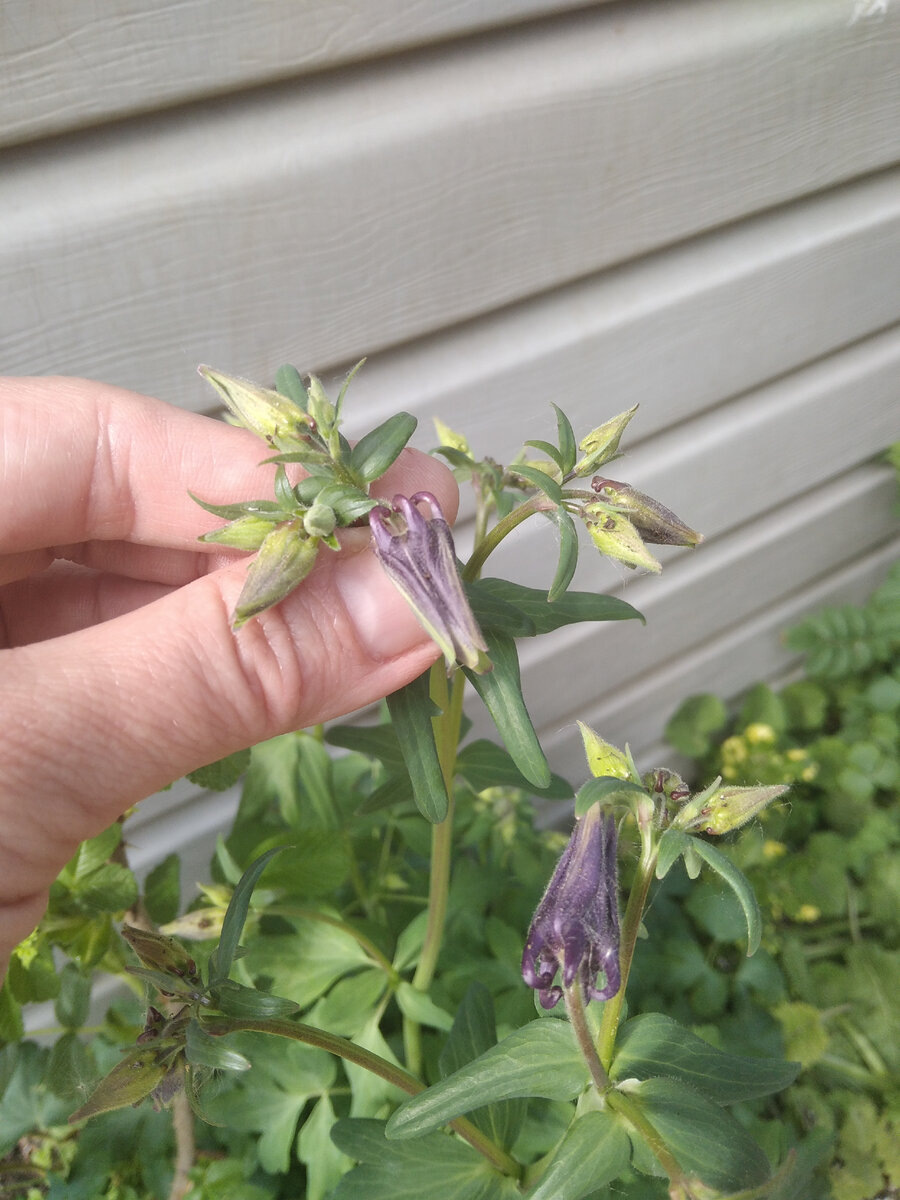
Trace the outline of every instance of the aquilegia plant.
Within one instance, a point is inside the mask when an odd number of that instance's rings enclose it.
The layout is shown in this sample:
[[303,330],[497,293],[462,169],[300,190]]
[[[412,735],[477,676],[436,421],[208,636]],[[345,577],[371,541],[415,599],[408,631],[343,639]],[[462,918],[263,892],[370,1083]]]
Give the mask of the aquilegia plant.
[[[711,785],[697,795],[671,770],[638,771],[630,754],[581,725],[590,778],[575,795],[575,828],[552,873],[522,795],[564,798],[572,792],[549,768],[522,695],[516,642],[575,622],[631,619],[640,615],[621,599],[571,590],[582,524],[596,549],[631,568],[660,569],[647,544],[695,546],[701,537],[658,501],[606,475],[634,408],[578,439],[556,405],[557,441],[532,440],[509,466],[476,456],[463,436],[438,423],[439,453],[475,490],[475,548],[461,564],[439,504],[428,492],[382,500],[369,492],[407,443],[417,422],[400,412],[351,446],[340,431],[346,386],[333,404],[318,381],[283,367],[274,392],[202,367],[236,419],[264,439],[274,470],[274,496],[203,507],[227,523],[202,539],[256,552],[234,614],[235,630],[300,586],[319,555],[340,551],[340,529],[368,525],[382,567],[442,652],[444,660],[387,700],[381,722],[290,735],[255,751],[235,829],[220,846],[203,905],[174,920],[122,931],[140,963],[131,972],[159,992],[137,1042],[73,1116],[78,1121],[149,1098],[158,1106],[189,1101],[198,1117],[257,1136],[258,1163],[269,1172],[290,1172],[300,1158],[307,1197],[439,1196],[453,1200],[576,1200],[583,1196],[797,1198],[806,1185],[795,1155],[773,1163],[750,1134],[751,1102],[788,1086],[797,1064],[727,1054],[661,1013],[626,1014],[627,987],[653,888],[681,860],[690,881],[707,868],[734,892],[745,917],[748,955],[759,945],[762,921],[751,887],[713,839],[739,828],[781,795],[785,788]],[[554,576],[541,591],[484,574],[491,555],[507,535],[536,514],[554,523],[560,548]],[[505,747],[468,738],[463,702],[468,683],[483,702]],[[348,752],[335,760],[324,740]]]

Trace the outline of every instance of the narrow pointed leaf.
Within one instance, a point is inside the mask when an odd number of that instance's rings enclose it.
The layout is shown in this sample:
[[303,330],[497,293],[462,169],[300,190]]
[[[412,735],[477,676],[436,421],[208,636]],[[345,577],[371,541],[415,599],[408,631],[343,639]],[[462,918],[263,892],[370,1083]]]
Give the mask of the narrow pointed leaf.
[[748,934],[748,957],[753,955],[760,945],[762,924],[759,906],[750,883],[734,863],[720,851],[701,839],[690,838],[690,848],[732,888],[744,912]]
[[283,847],[275,847],[256,859],[244,873],[235,888],[227,908],[218,945],[209,960],[209,981],[211,985],[227,978],[238,947],[248,911],[253,890],[267,864]]
[[684,1081],[718,1104],[730,1104],[779,1092],[793,1082],[799,1072],[800,1064],[779,1059],[743,1057],[722,1052],[663,1014],[651,1013],[634,1017],[624,1025],[617,1039],[615,1056],[609,1073],[614,1081],[632,1078],[643,1080],[657,1075]]
[[561,475],[565,474],[562,457],[557,447],[547,441],[536,439],[525,441],[525,445],[539,450],[546,454],[554,463],[560,471]]
[[556,412],[559,446],[560,464],[563,475],[568,475],[574,468],[577,457],[577,445],[573,429],[566,415],[554,402],[552,406]]
[[640,613],[629,604],[615,597],[592,593],[568,591],[552,602],[548,601],[546,591],[491,577],[478,580],[479,592],[487,592],[517,608],[532,621],[536,634],[547,633],[566,625],[581,622],[635,619],[644,620]]
[[381,477],[398,456],[409,440],[417,426],[417,419],[408,413],[400,412],[391,417],[362,438],[351,451],[350,466],[353,473],[367,483]]
[[262,500],[248,501],[222,505],[212,504],[204,501],[189,490],[188,494],[192,500],[207,512],[230,521],[245,516],[257,515],[270,517],[274,520],[287,518],[289,514],[283,510],[281,506],[274,501]]
[[551,779],[551,773],[525,705],[522,693],[520,671],[515,640],[505,635],[493,633],[486,636],[489,656],[493,664],[493,671],[478,676],[468,668],[462,668],[487,708],[505,745],[517,767],[529,782],[539,788],[547,788]]
[[188,1023],[185,1033],[185,1052],[187,1060],[191,1065],[231,1071],[244,1071],[250,1069],[251,1063],[245,1056],[229,1048],[221,1037],[215,1037],[206,1032],[194,1018]]
[[388,1122],[386,1133],[389,1139],[413,1138],[441,1126],[450,1120],[477,1107],[518,1096],[536,1096],[556,1100],[571,1100],[588,1086],[589,1075],[567,1021],[545,1018],[532,1021],[453,1074],[402,1105]]
[[550,476],[537,468],[521,464],[515,464],[509,470],[525,479],[546,495],[556,504],[561,503],[563,497],[559,483]]
[[380,761],[390,771],[403,767],[404,761],[395,730],[389,723],[375,726],[362,726],[340,725],[329,728],[325,733],[325,741],[331,745],[363,754]]
[[658,854],[656,868],[656,878],[661,880],[665,877],[678,858],[690,848],[691,840],[687,835],[677,828],[669,828],[662,834],[658,846]]
[[432,718],[435,708],[429,694],[430,671],[427,671],[405,687],[387,697],[387,704],[411,783],[417,807],[430,822],[439,823],[447,816],[449,801],[434,738]]
[[285,1017],[297,1011],[300,1006],[292,1000],[248,987],[228,979],[224,979],[210,987],[210,998],[217,1009],[227,1016],[243,1019]]
[[548,601],[552,603],[565,594],[576,570],[578,558],[578,541],[577,530],[571,517],[561,505],[555,510],[546,514],[559,530],[560,538],[559,558],[556,574],[547,595]]
[[631,1094],[685,1172],[697,1175],[708,1186],[728,1193],[761,1185],[771,1174],[766,1156],[747,1131],[725,1110],[678,1079],[653,1078],[644,1082]]
[[528,1193],[529,1200],[579,1200],[617,1178],[630,1163],[630,1141],[620,1123],[609,1112],[591,1111],[573,1122],[546,1168],[536,1188]]

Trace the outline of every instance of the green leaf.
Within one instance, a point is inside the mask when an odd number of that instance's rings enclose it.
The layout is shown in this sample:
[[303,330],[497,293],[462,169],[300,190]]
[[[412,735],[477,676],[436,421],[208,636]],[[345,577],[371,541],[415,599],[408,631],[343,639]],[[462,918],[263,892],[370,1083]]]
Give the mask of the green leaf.
[[75,1033],[69,1032],[60,1037],[52,1047],[45,1078],[46,1084],[56,1096],[69,1101],[77,1100],[87,1094],[98,1074],[97,1065],[89,1047],[83,1043]]
[[415,1138],[474,1108],[519,1096],[536,1096],[554,1100],[572,1100],[589,1084],[589,1075],[567,1021],[543,1018],[529,1023],[444,1080],[402,1104],[388,1122],[387,1136],[392,1139]]
[[629,803],[629,797],[635,795],[647,800],[647,790],[631,781],[612,776],[603,776],[590,779],[576,793],[575,813],[579,818],[598,802],[607,805],[619,803]]
[[0,1078],[6,1083],[0,1092],[0,1158],[5,1157],[16,1145],[20,1137],[65,1123],[71,1106],[71,1101],[65,1101],[51,1091],[47,1084],[46,1075],[51,1053],[30,1040],[19,1045],[5,1047],[0,1053]]
[[350,851],[345,841],[335,836],[334,831],[321,829],[308,829],[296,835],[288,834],[294,841],[285,847],[280,858],[265,870],[265,887],[280,889],[289,895],[307,898],[329,895],[335,892],[349,876],[351,869]]
[[445,819],[449,806],[449,800],[435,743],[432,716],[437,711],[429,693],[430,669],[402,688],[387,697],[387,705],[410,779],[416,804],[423,816],[434,825]]
[[658,854],[655,874],[657,879],[661,880],[666,876],[673,865],[691,846],[691,840],[688,835],[676,828],[670,827],[663,832],[658,844]]
[[359,488],[338,482],[330,482],[321,487],[316,494],[316,502],[332,508],[337,516],[339,524],[345,526],[350,525],[364,517],[382,502],[371,498]]
[[709,1186],[727,1192],[758,1186],[770,1177],[767,1157],[743,1127],[726,1111],[680,1080],[653,1078],[641,1083],[631,1094],[631,1098],[660,1135],[668,1148],[685,1171],[695,1174]]
[[553,462],[559,470],[562,476],[566,473],[560,452],[556,446],[544,440],[535,439],[525,441],[524,445],[538,449],[547,455]]
[[273,501],[265,500],[254,500],[221,505],[212,504],[204,501],[189,490],[188,494],[193,501],[203,509],[211,514],[229,521],[233,521],[248,516],[260,516],[271,518],[275,521],[287,519],[289,513],[284,510],[281,505]]
[[221,1037],[215,1037],[205,1031],[195,1018],[188,1022],[185,1034],[185,1052],[187,1060],[192,1066],[206,1067],[214,1070],[243,1071],[250,1069],[251,1063],[245,1056],[229,1048]]
[[464,584],[464,590],[477,623],[483,632],[496,631],[514,637],[533,636],[537,633],[533,620],[518,606],[505,600],[484,586],[484,581],[476,580]]
[[103,865],[92,872],[88,878],[78,884],[74,896],[80,909],[90,915],[115,914],[126,911],[136,903],[138,896],[138,885],[131,871],[121,864],[110,862]]
[[82,882],[107,862],[120,843],[122,836],[122,825],[116,821],[95,837],[82,842],[69,864],[64,868],[63,875],[68,875],[71,871],[72,879],[76,885]]
[[367,484],[381,477],[406,445],[417,427],[417,419],[409,413],[401,412],[391,417],[364,436],[353,449],[350,458],[350,470]]
[[12,993],[9,982],[5,980],[0,988],[0,1041],[7,1043],[16,1043],[23,1037],[24,1032],[20,1007]]
[[331,1136],[341,1152],[364,1164],[343,1177],[333,1195],[333,1200],[357,1200],[361,1196],[369,1200],[416,1200],[436,1194],[435,1187],[438,1180],[440,1200],[512,1200],[520,1194],[513,1180],[498,1173],[473,1149],[459,1140],[442,1133],[435,1133],[408,1143],[386,1141],[383,1122],[374,1120],[343,1119],[335,1122]]
[[330,1135],[336,1118],[330,1096],[326,1094],[319,1098],[308,1117],[304,1120],[297,1139],[297,1156],[307,1169],[305,1200],[322,1200],[331,1194],[353,1163],[338,1150]]
[[543,589],[534,589],[513,582],[488,577],[478,581],[479,590],[488,593],[514,607],[530,619],[536,634],[544,634],[566,625],[588,621],[606,621],[632,619],[644,620],[640,613],[629,604],[617,598],[588,592],[567,592],[551,602]]
[[566,415],[556,404],[551,402],[556,414],[559,446],[560,464],[563,476],[567,475],[573,470],[577,457],[577,445],[573,429]]
[[218,944],[209,961],[209,981],[211,985],[228,977],[249,909],[252,893],[260,876],[268,863],[282,848],[276,847],[256,859],[244,873],[234,890],[225,915]]
[[557,527],[560,535],[560,544],[558,566],[547,596],[548,602],[558,601],[566,592],[576,570],[579,550],[577,531],[574,522],[568,512],[562,506],[545,514]]
[[147,1046],[136,1049],[115,1066],[99,1083],[85,1104],[75,1111],[69,1118],[72,1123],[106,1112],[136,1104],[148,1096],[162,1081],[168,1071],[168,1066],[159,1061],[157,1047]]
[[545,788],[536,789],[519,771],[509,754],[496,744],[487,739],[479,739],[464,746],[457,757],[457,771],[476,792],[492,787],[514,787],[530,793],[534,792],[547,799],[559,800],[571,798],[573,791],[571,785],[559,775],[553,774],[549,785]]
[[209,990],[210,997],[213,1003],[224,1015],[237,1018],[262,1018],[285,1017],[297,1011],[299,1007],[294,1001],[249,987],[225,978],[212,985]]
[[[496,1027],[493,1000],[491,994],[484,984],[476,981],[471,984],[455,1016],[452,1028],[440,1055],[439,1068],[442,1077],[447,1077],[489,1051],[497,1042]],[[526,1114],[527,1103],[522,1097],[495,1103],[470,1111],[469,1120],[494,1142],[506,1149],[510,1148],[518,1135]]]
[[517,767],[529,782],[539,788],[546,788],[551,780],[550,770],[524,702],[515,640],[502,634],[493,633],[486,635],[489,656],[493,664],[493,671],[479,675],[467,668],[462,668],[487,708],[505,745]]
[[532,484],[539,490],[545,494],[556,504],[561,504],[563,497],[559,483],[540,469],[516,462],[510,469],[515,475],[520,476]]
[[700,758],[709,752],[713,743],[713,738],[727,723],[728,715],[724,704],[720,698],[710,693],[690,697],[681,704],[666,726],[664,733],[665,738],[675,749],[689,757]]
[[288,364],[280,367],[276,373],[275,380],[276,390],[282,395],[286,396],[305,412],[308,411],[309,396],[306,389],[302,382],[300,372],[293,366]]
[[615,1081],[631,1078],[645,1080],[655,1076],[671,1077],[689,1084],[718,1104],[728,1104],[769,1095],[781,1091],[795,1080],[800,1068],[799,1063],[770,1058],[749,1058],[721,1052],[664,1014],[650,1013],[631,1018],[618,1035],[610,1076]]
[[263,977],[276,995],[289,997],[303,1007],[313,1002],[339,978],[362,967],[371,967],[371,959],[350,933],[333,925],[307,919],[294,919],[295,931],[288,934],[275,934],[252,939],[243,963],[254,977]]
[[231,788],[245,772],[250,764],[251,754],[250,749],[244,749],[188,773],[187,778],[198,787],[214,791],[225,791]]
[[743,910],[747,925],[748,939],[748,957],[758,949],[761,937],[762,925],[759,906],[751,885],[743,874],[728,857],[708,843],[698,838],[691,838],[691,849],[718,874],[733,890]]
[[74,963],[70,962],[65,965],[60,973],[60,989],[54,1003],[56,1017],[62,1027],[69,1030],[79,1029],[87,1019],[91,992],[91,979],[82,973]]
[[145,880],[143,900],[146,911],[152,921],[158,925],[163,925],[177,918],[180,902],[180,860],[178,854],[172,853],[150,871]]
[[419,991],[406,981],[400,981],[395,994],[398,1004],[403,1015],[419,1024],[446,1031],[452,1027],[453,1017],[444,1009],[435,1004],[427,994]]
[[629,1138],[616,1118],[607,1112],[591,1111],[574,1120],[540,1178],[537,1187],[528,1193],[529,1200],[579,1200],[617,1178],[628,1166],[631,1154]]
[[337,725],[326,730],[325,739],[328,744],[360,753],[380,761],[389,772],[405,769],[403,756],[395,730],[389,723],[374,726]]

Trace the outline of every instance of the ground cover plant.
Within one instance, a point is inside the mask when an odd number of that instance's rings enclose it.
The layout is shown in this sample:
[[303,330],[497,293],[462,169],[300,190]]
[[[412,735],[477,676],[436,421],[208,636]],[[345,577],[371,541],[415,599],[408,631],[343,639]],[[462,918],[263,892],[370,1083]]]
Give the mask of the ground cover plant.
[[[461,564],[437,502],[428,494],[382,499],[370,490],[413,435],[414,418],[398,413],[351,447],[339,430],[346,387],[333,403],[318,381],[283,368],[275,392],[204,369],[237,420],[261,435],[274,468],[274,497],[205,507],[226,524],[204,538],[257,553],[235,612],[235,629],[301,585],[319,554],[339,550],[339,529],[368,523],[381,564],[442,651],[442,662],[385,701],[377,720],[288,734],[195,774],[204,787],[227,787],[244,775],[241,805],[196,901],[181,911],[178,856],[163,861],[138,888],[118,824],[82,846],[55,883],[45,921],[16,951],[0,1000],[0,1189],[8,1196],[101,1197],[389,1198],[438,1194],[459,1200],[627,1198],[819,1200],[814,1168],[829,1149],[775,1100],[800,1069],[781,1052],[796,1026],[771,1018],[736,1051],[728,1045],[730,1012],[714,1003],[723,986],[763,992],[775,969],[771,952],[760,955],[763,913],[728,837],[784,796],[781,779],[732,780],[724,769],[695,788],[665,768],[639,773],[629,752],[582,725],[586,763],[571,836],[535,830],[534,800],[570,798],[573,788],[549,769],[522,696],[516,642],[575,622],[638,619],[639,613],[617,598],[572,591],[581,525],[593,547],[632,568],[660,570],[647,544],[696,545],[700,537],[661,503],[606,475],[634,409],[608,420],[579,440],[558,408],[555,441],[533,439],[511,465],[477,457],[463,436],[441,425],[438,451],[475,493],[474,551]],[[510,532],[537,515],[558,530],[559,561],[545,591],[489,576],[490,555]],[[93,1016],[90,996],[96,968],[125,980],[132,994]],[[50,1045],[23,1036],[22,1005],[53,1001]],[[496,725],[498,742],[472,737],[462,701],[470,686]],[[728,959],[728,972],[708,960],[697,929]]]

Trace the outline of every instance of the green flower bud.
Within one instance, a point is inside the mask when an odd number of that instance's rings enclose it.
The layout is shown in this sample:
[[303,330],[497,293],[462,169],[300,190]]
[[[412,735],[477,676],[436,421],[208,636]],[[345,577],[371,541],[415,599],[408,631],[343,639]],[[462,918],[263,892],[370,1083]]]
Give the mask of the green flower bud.
[[661,572],[661,565],[646,548],[637,530],[628,518],[623,515],[611,513],[605,505],[585,504],[580,513],[586,522],[589,534],[602,554],[622,562],[632,568],[642,567],[654,573]]
[[123,938],[132,948],[144,967],[183,979],[190,983],[200,983],[200,979],[194,959],[173,938],[124,924],[121,931]]
[[319,544],[318,538],[307,537],[301,520],[294,520],[274,528],[265,539],[256,558],[251,564],[232,619],[233,627],[237,630],[251,618],[284,599],[309,573],[314,566]]
[[198,372],[212,384],[239,423],[266,440],[280,448],[283,442],[289,444],[308,433],[310,421],[308,415],[288,398],[276,392],[259,386],[249,381],[227,375],[206,366],[199,366]]
[[630,771],[627,757],[622,751],[606,741],[582,722],[578,721],[589,769],[594,777],[611,777],[625,780],[630,778]]
[[273,530],[276,523],[255,515],[246,515],[229,523],[221,529],[202,535],[199,540],[206,543],[219,544],[245,551],[254,551],[259,549],[268,534]]
[[311,537],[327,537],[331,535],[336,525],[336,515],[333,509],[325,504],[314,503],[305,513],[303,519],[304,528]]
[[749,787],[719,786],[710,792],[709,789],[686,805],[671,824],[688,832],[701,831],[711,835],[721,835],[741,827],[790,789],[787,784]]
[[653,498],[624,483],[598,476],[591,480],[591,487],[600,498],[626,514],[644,541],[656,544],[695,546],[702,540],[702,535],[691,529],[674,514]]
[[589,433],[579,444],[579,448],[583,451],[585,456],[574,468],[575,476],[582,476],[592,473],[599,467],[613,458],[616,454],[621,437],[626,427],[636,412],[638,405],[609,420]]
[[456,432],[435,416],[433,421],[440,444],[467,455],[471,455],[470,446],[465,436]]
[[309,412],[322,436],[327,439],[334,426],[336,418],[336,409],[329,399],[320,380],[314,376],[310,376],[308,392],[309,400]]

